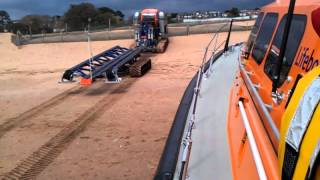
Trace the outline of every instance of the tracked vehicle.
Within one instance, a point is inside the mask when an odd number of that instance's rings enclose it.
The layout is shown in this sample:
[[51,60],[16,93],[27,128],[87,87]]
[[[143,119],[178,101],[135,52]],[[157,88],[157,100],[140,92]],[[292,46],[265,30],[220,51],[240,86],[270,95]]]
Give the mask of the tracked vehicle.
[[154,179],[273,179],[320,179],[320,69],[319,65],[320,53],[320,2],[313,0],[280,0],[263,7],[247,43],[233,45],[223,51],[213,53],[210,58],[206,58],[200,69],[187,88],[178,110]]
[[[83,85],[89,85],[96,79],[102,77],[107,78],[108,82],[119,82],[122,80],[119,76],[128,74],[132,77],[139,77],[145,74],[152,67],[151,60],[145,52],[149,52],[164,53],[169,43],[166,18],[165,13],[156,9],[145,9],[140,12],[136,12],[134,15],[135,39],[135,44],[131,48],[127,48],[116,46],[92,57],[66,70],[61,78],[61,82],[72,82],[75,77],[80,77],[80,83]],[[90,46],[90,36],[88,30],[88,42]]]
[[156,9],[145,9],[140,12],[136,12],[134,15],[135,38],[135,46],[137,47],[141,47],[141,46],[145,47],[145,51],[148,51],[160,53],[166,52],[165,51],[168,45],[169,41],[168,37],[167,22],[165,13]]
[[98,78],[106,78],[108,82],[120,82],[121,80],[120,76],[126,75],[128,74],[132,77],[139,77],[145,74],[149,70],[151,69],[151,59],[146,55],[142,53],[145,47],[139,47],[130,49],[118,46],[115,46],[80,63],[66,70],[63,75],[61,81],[64,82],[72,82],[75,78],[80,77],[80,83],[83,85],[89,85]]

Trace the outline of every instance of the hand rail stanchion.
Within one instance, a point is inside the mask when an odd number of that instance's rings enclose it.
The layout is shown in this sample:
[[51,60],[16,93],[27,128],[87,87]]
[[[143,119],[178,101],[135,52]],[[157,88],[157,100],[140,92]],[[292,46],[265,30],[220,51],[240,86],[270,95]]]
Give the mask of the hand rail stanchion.
[[[208,51],[213,41],[215,40],[213,51],[211,58],[209,60],[209,69],[206,71],[210,71],[210,69],[212,65],[214,60],[214,56],[217,50],[224,45],[228,41],[224,41],[218,45],[218,40],[219,34],[222,30],[227,24],[225,24],[215,33],[205,49],[205,52],[203,57],[202,62],[198,71],[197,78],[196,86],[194,89],[193,102],[191,118],[189,119],[188,128],[185,136],[183,139],[183,146],[181,164],[180,172],[179,177],[180,180],[184,180],[187,178],[188,166],[190,158],[191,153],[192,141],[192,131],[194,127],[196,118],[196,113],[197,103],[200,91],[201,81],[204,74],[205,67]],[[231,24],[230,28],[233,25]],[[228,40],[231,37],[229,36]]]

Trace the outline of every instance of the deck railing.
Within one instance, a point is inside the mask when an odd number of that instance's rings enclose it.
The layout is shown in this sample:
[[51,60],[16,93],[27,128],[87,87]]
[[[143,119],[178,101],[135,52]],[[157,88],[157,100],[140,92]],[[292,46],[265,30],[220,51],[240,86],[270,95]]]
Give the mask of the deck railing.
[[[192,109],[192,113],[190,119],[188,119],[187,131],[186,132],[182,142],[182,157],[180,162],[177,162],[181,164],[179,175],[179,180],[183,180],[187,178],[188,168],[192,146],[192,131],[194,128],[196,117],[197,104],[199,96],[201,85],[201,84],[203,77],[209,77],[212,72],[212,64],[213,64],[215,60],[214,58],[217,51],[221,49],[225,44],[227,48],[224,49],[225,53],[228,49],[228,45],[232,28],[232,21],[231,19],[230,26],[227,40],[220,42],[221,43],[218,42],[220,30],[214,34],[212,38],[205,49],[205,52],[203,57],[202,62],[197,73],[197,77],[196,86],[194,89],[193,100],[191,107]],[[208,52],[210,47],[212,47],[212,54],[209,60],[207,61]],[[209,63],[209,67],[207,71],[205,71],[205,66],[208,62]],[[225,24],[220,28],[221,30],[226,27],[230,23],[226,24]]]

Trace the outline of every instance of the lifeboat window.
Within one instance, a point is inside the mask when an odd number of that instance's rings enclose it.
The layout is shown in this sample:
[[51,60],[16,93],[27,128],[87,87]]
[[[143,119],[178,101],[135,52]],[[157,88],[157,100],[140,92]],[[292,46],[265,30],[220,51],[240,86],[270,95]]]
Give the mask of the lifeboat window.
[[256,42],[253,48],[252,55],[256,62],[259,64],[261,63],[264,57],[269,46],[269,44],[270,42],[277,23],[278,18],[278,14],[276,13],[267,13],[265,17],[260,29]]
[[257,34],[259,30],[259,28],[261,24],[264,14],[265,13],[261,12],[258,17],[254,25],[249,37],[247,45],[248,44],[247,48],[248,46],[248,48],[246,52],[249,53],[250,53],[253,47],[254,42],[257,36]]
[[[279,86],[282,85],[286,78],[289,72],[299,46],[305,31],[306,24],[307,18],[305,15],[294,15],[293,18],[291,26],[289,35],[287,48],[285,54],[280,77]],[[280,51],[281,44],[284,31],[285,24],[287,16],[284,16],[281,21],[269,52],[267,58],[264,68],[265,73],[268,75],[271,80],[273,80],[276,75],[276,69],[278,58]]]

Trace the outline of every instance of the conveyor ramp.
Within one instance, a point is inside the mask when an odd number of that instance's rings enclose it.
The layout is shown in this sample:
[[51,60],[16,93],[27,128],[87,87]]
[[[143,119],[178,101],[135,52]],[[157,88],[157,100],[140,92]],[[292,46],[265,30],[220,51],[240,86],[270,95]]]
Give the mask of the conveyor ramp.
[[133,64],[140,55],[144,47],[139,47],[131,49],[126,48],[118,46],[114,46],[114,47],[103,52],[90,58],[75,66],[65,71],[62,77],[62,82],[69,81],[73,81],[73,77],[81,77],[84,79],[91,79],[93,80],[99,77],[108,77],[109,80],[116,79],[118,78],[118,70],[128,63]]

